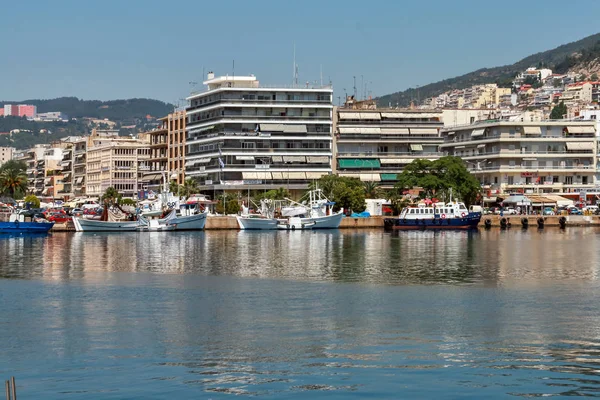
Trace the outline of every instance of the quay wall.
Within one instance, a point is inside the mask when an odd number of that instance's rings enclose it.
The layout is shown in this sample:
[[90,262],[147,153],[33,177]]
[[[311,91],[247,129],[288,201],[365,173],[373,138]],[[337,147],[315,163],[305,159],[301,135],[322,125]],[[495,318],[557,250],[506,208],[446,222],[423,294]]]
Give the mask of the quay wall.
[[[382,229],[384,226],[383,220],[388,217],[373,216],[368,218],[354,218],[346,217],[342,219],[340,229]],[[204,230],[239,230],[238,225],[235,217],[231,216],[209,216]],[[600,216],[590,216],[572,215],[566,217],[566,227],[600,226]],[[521,218],[527,218],[530,228],[537,228],[537,220],[541,216],[531,215],[527,216],[519,215],[505,216],[513,228],[522,226]],[[486,219],[491,221],[491,227],[499,228],[502,217],[498,215],[487,215],[483,217],[479,227],[483,230]],[[543,216],[544,220],[544,226],[549,227],[560,227],[559,218],[562,216]],[[53,227],[53,231],[74,231],[72,224],[67,225],[61,224],[57,224]]]

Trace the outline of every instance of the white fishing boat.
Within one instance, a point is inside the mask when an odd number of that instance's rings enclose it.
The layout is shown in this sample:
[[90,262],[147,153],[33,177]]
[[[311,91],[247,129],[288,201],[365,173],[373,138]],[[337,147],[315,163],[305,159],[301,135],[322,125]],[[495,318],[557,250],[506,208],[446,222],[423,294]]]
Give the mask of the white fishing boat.
[[166,217],[159,219],[147,219],[143,216],[138,217],[142,230],[155,231],[186,230],[203,230],[206,222],[207,214],[208,213],[204,212],[195,213],[193,208],[181,206],[181,215],[177,215],[176,210],[172,210]]
[[286,221],[280,221],[277,225],[277,229],[282,230],[293,230],[291,231],[300,230],[304,230],[311,229],[315,226],[314,222],[305,223],[307,222],[302,222],[302,219],[298,217],[291,217]]
[[73,217],[73,223],[77,232],[125,232],[136,231],[139,225],[139,221],[103,221],[80,218],[81,217]]
[[258,214],[249,214],[247,207],[243,206],[242,215],[236,216],[239,227],[242,230],[272,230],[276,229],[279,222],[274,216],[276,202],[272,200],[261,200],[261,206]]
[[317,188],[308,192],[308,205],[301,204],[289,199],[287,199],[293,207],[299,208],[304,206],[307,211],[304,215],[298,215],[301,217],[302,223],[307,224],[315,223],[312,229],[336,229],[340,226],[343,216],[343,210],[336,212],[332,210],[336,202],[332,202],[323,194],[322,190]]

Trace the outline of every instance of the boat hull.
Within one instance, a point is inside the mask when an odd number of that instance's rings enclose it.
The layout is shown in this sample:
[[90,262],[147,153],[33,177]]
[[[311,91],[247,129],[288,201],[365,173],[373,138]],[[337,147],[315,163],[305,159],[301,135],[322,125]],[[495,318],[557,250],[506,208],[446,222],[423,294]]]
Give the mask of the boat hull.
[[236,216],[237,221],[239,226],[241,230],[272,230],[277,229],[278,222],[276,219],[262,218],[251,218]]
[[187,230],[203,230],[205,226],[207,218],[207,214],[203,213],[187,216],[179,216],[168,221],[169,225],[174,225],[174,230],[178,231]]
[[52,222],[0,222],[0,233],[8,233],[12,234],[21,233],[46,233],[53,227],[54,223]]
[[129,232],[138,230],[139,225],[138,221],[121,221],[123,222],[102,221],[83,219],[78,218],[74,217],[73,221],[76,231],[81,232]]
[[386,229],[397,230],[462,230],[477,229],[479,223],[481,219],[481,214],[477,213],[471,213],[463,218],[451,218],[443,219],[439,218],[425,219],[412,219],[390,218],[384,219],[384,226]]
[[341,223],[343,216],[344,216],[342,212],[326,216],[310,218],[303,218],[302,221],[307,223],[314,222],[312,229],[338,229]]

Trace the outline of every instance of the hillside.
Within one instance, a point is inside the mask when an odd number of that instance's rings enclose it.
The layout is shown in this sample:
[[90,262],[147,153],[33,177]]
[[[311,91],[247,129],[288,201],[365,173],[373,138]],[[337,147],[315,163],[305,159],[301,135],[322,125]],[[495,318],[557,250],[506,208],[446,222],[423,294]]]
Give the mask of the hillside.
[[501,87],[509,87],[512,79],[520,72],[530,67],[544,66],[555,70],[559,73],[564,73],[571,69],[575,69],[584,61],[588,63],[600,57],[600,32],[575,42],[562,45],[554,49],[534,54],[527,57],[511,65],[488,68],[484,68],[456,77],[429,84],[421,87],[417,90],[413,88],[379,97],[376,102],[382,107],[386,107],[391,103],[393,107],[397,104],[402,107],[410,105],[411,100],[422,99],[432,97],[453,89],[463,89],[475,85],[489,83],[496,83]]
[[36,99],[14,101],[0,101],[0,104],[31,104],[37,106],[37,111],[40,113],[56,111],[60,111],[66,114],[71,118],[91,117],[102,119],[107,118],[116,122],[128,122],[132,120],[144,118],[148,115],[155,117],[161,117],[166,115],[173,110],[174,106],[157,100],[140,98],[121,100],[100,101],[98,100],[84,100],[73,97],[63,97],[59,98],[46,100]]

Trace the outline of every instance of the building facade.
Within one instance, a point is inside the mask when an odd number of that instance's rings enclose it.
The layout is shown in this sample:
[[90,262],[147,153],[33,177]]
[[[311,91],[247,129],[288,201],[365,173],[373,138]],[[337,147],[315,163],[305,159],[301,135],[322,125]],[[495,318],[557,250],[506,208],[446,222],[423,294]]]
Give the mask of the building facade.
[[521,193],[574,193],[594,188],[595,183],[597,143],[595,122],[591,122],[565,121],[522,122],[518,121],[502,122],[481,122],[466,126],[442,129],[442,136],[445,142],[439,147],[445,154],[461,157],[470,171],[490,194]]
[[407,164],[418,158],[434,160],[440,157],[439,147],[443,142],[440,135],[440,130],[443,126],[441,110],[430,110],[366,109],[336,108],[334,114],[335,152],[335,170],[341,176],[354,177],[364,181],[374,181],[385,187],[391,187],[397,182],[397,176]]
[[168,163],[168,130],[163,120],[160,128],[147,132],[144,134],[149,144],[149,155],[144,151],[139,152],[139,159],[138,168],[140,172],[140,182],[144,189],[159,190],[162,186],[163,173],[167,173]]
[[169,176],[171,177],[175,174],[176,175],[178,184],[183,184],[185,179],[186,136],[186,125],[187,119],[185,110],[177,110],[162,119],[163,123],[166,122],[166,127],[168,131],[168,166],[167,171]]
[[12,160],[13,156],[14,148],[10,147],[0,147],[0,166],[10,160]]
[[198,180],[203,190],[271,189],[284,186],[291,190],[302,190],[307,188],[310,181],[332,172],[332,88],[328,86],[293,85],[289,87],[263,87],[254,76],[216,77],[211,72],[204,83],[208,90],[190,95],[187,111],[185,165],[185,175]]

